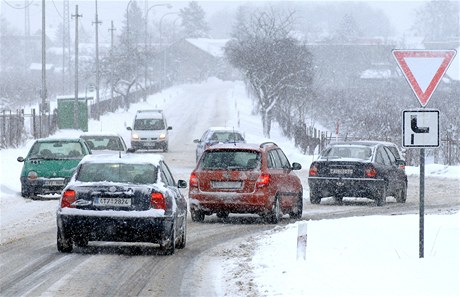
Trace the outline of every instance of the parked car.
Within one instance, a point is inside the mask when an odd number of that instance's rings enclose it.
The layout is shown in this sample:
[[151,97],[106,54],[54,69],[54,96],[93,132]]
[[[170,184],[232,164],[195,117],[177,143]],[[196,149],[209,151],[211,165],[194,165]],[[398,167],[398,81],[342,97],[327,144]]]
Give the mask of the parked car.
[[258,214],[263,217],[269,222],[277,224],[283,214],[287,214],[296,219],[301,218],[303,207],[303,189],[300,180],[293,171],[301,169],[299,162],[291,165],[284,153],[276,144],[269,142],[260,144],[246,144],[242,143],[230,144],[217,144],[206,149],[190,176],[189,189],[189,197],[192,220],[198,222],[204,221],[206,215],[216,213],[219,218],[226,218],[231,213],[249,213]]
[[109,154],[89,156],[81,161],[72,179],[63,191],[61,196],[57,213],[57,249],[61,252],[72,252],[73,245],[86,247],[89,241],[145,242],[159,244],[165,254],[173,254],[176,248],[184,248],[186,244],[187,208],[187,203],[179,188],[185,188],[188,184],[182,180],[176,182],[167,165],[161,155],[141,154],[126,154],[120,155]]
[[133,123],[133,127],[127,127],[127,130],[131,131],[131,148],[134,150],[154,150],[159,149],[165,152],[168,151],[169,134],[168,130],[172,130],[172,127],[167,125],[166,119],[162,110],[158,109],[154,109],[152,110],[138,110]]
[[86,132],[79,136],[86,141],[91,150],[92,154],[109,153],[127,152],[128,149],[122,136],[116,133],[110,132]]
[[26,198],[38,195],[55,194],[60,194],[63,189],[70,179],[75,169],[80,161],[85,155],[89,155],[91,151],[84,140],[80,138],[46,138],[35,141],[25,158],[21,157],[16,158],[18,162],[24,162],[20,177],[21,187],[21,195]]
[[363,197],[375,200],[378,206],[385,205],[387,196],[394,196],[397,202],[402,203],[406,202],[407,192],[407,176],[403,168],[405,160],[397,159],[387,146],[378,142],[349,142],[347,143],[337,143],[329,145],[310,166],[308,182],[310,189],[310,200],[312,204],[319,204],[322,198],[329,197],[335,197],[338,203],[342,203],[343,197]]
[[213,145],[219,143],[246,143],[244,136],[244,134],[238,131],[233,128],[225,127],[211,127],[207,130],[206,130],[200,139],[195,139],[193,142],[197,144],[196,151],[196,161],[198,161],[202,154],[204,150]]

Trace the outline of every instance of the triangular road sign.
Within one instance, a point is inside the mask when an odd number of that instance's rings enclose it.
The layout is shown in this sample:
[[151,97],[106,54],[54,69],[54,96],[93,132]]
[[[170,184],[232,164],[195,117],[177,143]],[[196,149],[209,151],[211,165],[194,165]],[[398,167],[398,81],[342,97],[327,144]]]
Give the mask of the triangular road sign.
[[434,91],[445,73],[456,54],[456,50],[393,50],[393,55],[417,98],[423,107],[425,107]]

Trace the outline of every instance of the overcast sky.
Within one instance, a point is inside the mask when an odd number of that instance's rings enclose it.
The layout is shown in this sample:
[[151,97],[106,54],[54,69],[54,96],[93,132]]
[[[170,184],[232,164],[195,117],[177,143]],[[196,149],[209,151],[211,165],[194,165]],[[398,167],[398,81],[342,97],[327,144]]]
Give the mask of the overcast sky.
[[[407,32],[413,23],[415,12],[425,0],[409,0],[389,1],[382,0],[367,2],[374,7],[381,9],[386,13],[393,25],[397,35],[401,35]],[[113,20],[115,28],[121,28],[122,24],[122,20],[126,11],[128,0],[98,0],[98,17],[102,24],[100,28],[100,33],[101,39],[108,38],[110,24]],[[0,7],[1,15],[13,26],[21,32],[24,32],[25,11],[24,7],[26,0],[0,0]],[[231,12],[239,6],[243,4],[260,5],[267,1],[258,0],[244,1],[227,1],[209,0],[207,1],[197,1],[205,10],[208,18],[220,11]],[[70,1],[69,6],[71,14],[75,14],[75,8],[78,3],[79,12],[83,17],[78,20],[86,30],[92,30],[95,17],[95,0],[81,0],[79,1]],[[62,22],[63,0],[46,0],[46,12],[47,34],[51,36],[56,27]],[[149,21],[152,23],[162,17],[165,13],[172,12],[177,12],[189,3],[189,1],[173,1],[169,0],[163,2],[150,0],[148,3],[149,7],[161,3],[171,3],[173,7],[169,9],[165,7],[155,7],[150,10],[149,15]],[[31,33],[35,32],[41,28],[41,12],[42,0],[27,0],[31,6],[29,6]],[[143,9],[144,7],[144,0],[137,0],[138,5]],[[296,0],[299,2],[316,1],[314,0]],[[337,0],[327,2],[333,5]],[[321,0],[322,4],[327,1]],[[354,2],[364,2],[359,0]]]

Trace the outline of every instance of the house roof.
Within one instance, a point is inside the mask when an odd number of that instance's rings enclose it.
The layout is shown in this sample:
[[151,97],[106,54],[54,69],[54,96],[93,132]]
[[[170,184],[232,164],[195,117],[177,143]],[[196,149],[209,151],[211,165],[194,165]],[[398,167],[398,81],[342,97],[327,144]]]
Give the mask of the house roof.
[[224,55],[224,48],[229,39],[219,39],[199,38],[187,38],[186,41],[215,57],[223,57]]

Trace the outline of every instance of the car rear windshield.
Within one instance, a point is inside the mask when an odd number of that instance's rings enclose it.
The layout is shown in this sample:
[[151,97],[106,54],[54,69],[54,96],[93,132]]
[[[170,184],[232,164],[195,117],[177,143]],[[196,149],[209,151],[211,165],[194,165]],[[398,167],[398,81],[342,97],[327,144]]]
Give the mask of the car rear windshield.
[[350,158],[366,160],[370,159],[372,154],[372,149],[368,147],[362,146],[333,146],[328,149],[327,148],[323,154],[322,153],[322,158]]
[[252,170],[260,168],[260,163],[261,158],[260,153],[256,151],[242,150],[220,150],[216,151],[206,151],[202,160],[199,167],[202,169],[211,170]]
[[118,137],[114,136],[83,136],[82,138],[87,142],[89,147],[93,150],[108,150],[121,151],[123,150],[123,146],[120,139]]
[[152,184],[156,182],[157,178],[157,168],[151,164],[136,164],[114,163],[83,163],[80,168],[77,175],[76,180],[83,182],[103,182],[101,181],[115,182],[141,184]]
[[70,142],[56,141],[54,142],[36,142],[33,146],[31,150],[29,158],[54,159],[71,159],[77,157],[81,157],[85,154],[82,146],[80,142]]
[[228,131],[217,131],[212,134],[210,141],[221,142],[240,142],[244,141],[244,139],[239,133]]
[[134,123],[134,130],[164,130],[165,128],[164,122],[163,119],[136,119]]

